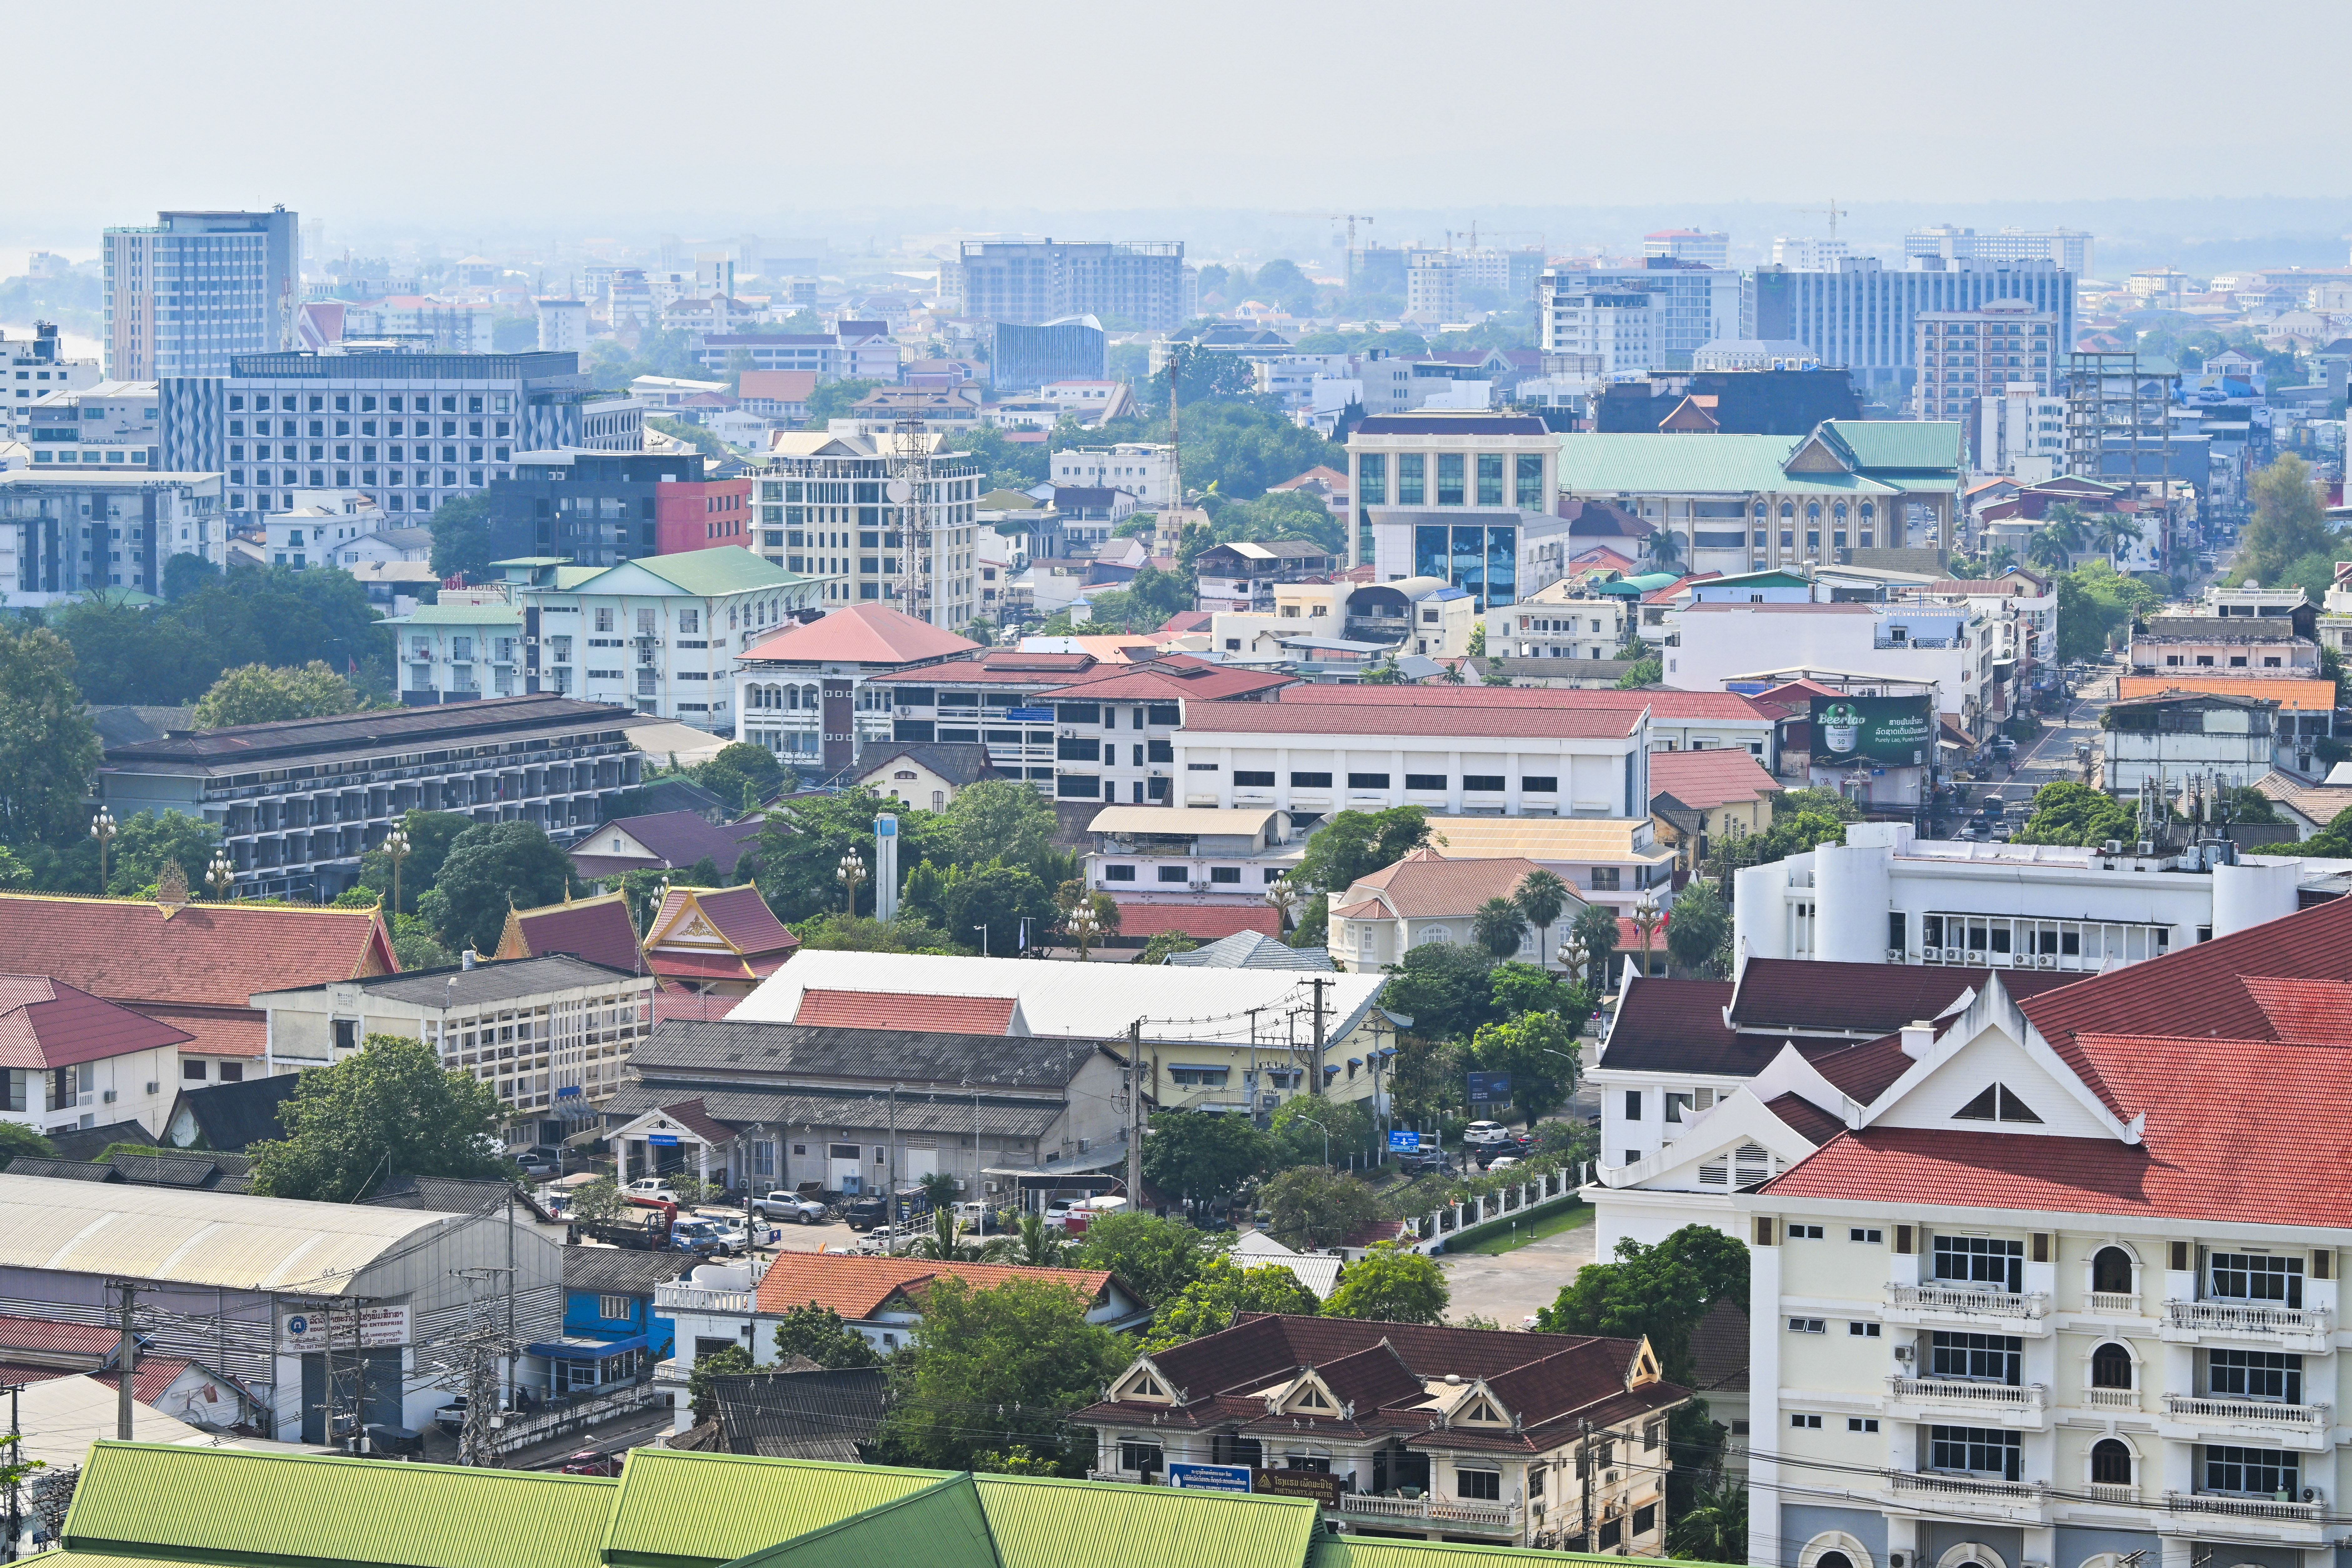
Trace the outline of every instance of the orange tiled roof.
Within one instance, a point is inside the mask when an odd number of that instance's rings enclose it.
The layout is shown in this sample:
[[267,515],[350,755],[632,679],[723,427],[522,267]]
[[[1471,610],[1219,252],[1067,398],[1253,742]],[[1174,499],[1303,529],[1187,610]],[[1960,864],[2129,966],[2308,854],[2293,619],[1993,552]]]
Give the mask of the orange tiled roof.
[[1016,999],[1007,996],[914,995],[848,990],[804,989],[793,1022],[798,1025],[1004,1036],[1010,1032]]
[[1091,1302],[1100,1297],[1113,1277],[1106,1270],[1034,1268],[902,1258],[866,1258],[845,1255],[790,1252],[780,1254],[761,1282],[756,1300],[761,1312],[781,1313],[813,1302],[852,1321],[869,1320],[892,1295],[944,1276],[961,1278],[977,1290],[1018,1279],[1045,1279],[1066,1285]]

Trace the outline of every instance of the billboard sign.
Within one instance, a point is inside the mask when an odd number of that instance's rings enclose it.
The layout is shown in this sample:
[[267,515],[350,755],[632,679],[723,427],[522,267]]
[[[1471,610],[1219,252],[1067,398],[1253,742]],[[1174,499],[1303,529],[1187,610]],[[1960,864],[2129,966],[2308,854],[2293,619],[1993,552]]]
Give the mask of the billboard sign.
[[1392,1131],[1388,1135],[1389,1145],[1391,1149],[1411,1151],[1419,1149],[1422,1134],[1416,1131]]
[[1811,759],[1815,764],[1830,766],[1873,764],[1890,766],[1923,766],[1931,762],[1936,734],[1936,701],[1932,694],[1894,697],[1877,697],[1817,692],[1811,697]]
[[1472,1072],[1467,1075],[1467,1097],[1473,1103],[1498,1103],[1509,1101],[1512,1093],[1510,1075],[1507,1072]]
[[1251,1491],[1251,1471],[1249,1467],[1181,1463],[1170,1463],[1167,1471],[1170,1485],[1173,1487],[1244,1493]]
[[1336,1510],[1339,1505],[1341,1490],[1339,1477],[1326,1472],[1297,1468],[1259,1469],[1255,1472],[1253,1490],[1266,1495],[1310,1498],[1326,1510]]
[[391,1348],[407,1345],[411,1338],[411,1308],[404,1305],[361,1307],[356,1313],[345,1309],[299,1310],[282,1314],[279,1354],[322,1352],[329,1348],[329,1331],[331,1323],[334,1349],[342,1350]]

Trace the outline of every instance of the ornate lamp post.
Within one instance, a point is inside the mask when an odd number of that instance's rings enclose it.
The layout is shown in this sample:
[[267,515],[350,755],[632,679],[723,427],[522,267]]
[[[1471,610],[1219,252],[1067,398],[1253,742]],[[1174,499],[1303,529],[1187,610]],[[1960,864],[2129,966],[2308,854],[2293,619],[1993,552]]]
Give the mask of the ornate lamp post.
[[99,845],[100,858],[100,895],[104,896],[108,886],[108,858],[110,842],[118,834],[117,823],[110,809],[102,805],[91,823],[90,833]]
[[412,842],[403,827],[396,826],[388,834],[382,846],[390,862],[393,884],[393,912],[395,919],[401,910],[401,882],[403,863],[412,850]]
[[1078,949],[1081,962],[1086,961],[1091,943],[1101,934],[1102,925],[1089,903],[1081,903],[1064,920],[1065,931]]
[[235,878],[235,867],[224,852],[216,852],[209,864],[204,879],[212,889],[216,900],[226,900]]
[[866,875],[866,866],[854,846],[843,856],[836,868],[835,878],[845,887],[845,911],[854,917],[856,889]]
[[1644,891],[1637,900],[1629,917],[1642,941],[1643,962],[1642,972],[1645,977],[1649,973],[1654,933],[1666,920],[1665,912],[1660,908],[1652,893]]

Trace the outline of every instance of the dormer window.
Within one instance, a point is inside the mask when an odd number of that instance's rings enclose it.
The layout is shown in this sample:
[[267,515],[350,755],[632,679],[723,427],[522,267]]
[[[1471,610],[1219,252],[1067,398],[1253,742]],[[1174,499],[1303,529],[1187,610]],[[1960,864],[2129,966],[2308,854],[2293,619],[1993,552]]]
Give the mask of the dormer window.
[[2040,1124],[2043,1121],[2002,1084],[1989,1087],[1954,1113],[1954,1119],[2004,1122]]
[[1318,1386],[1310,1384],[1303,1388],[1295,1403],[1296,1407],[1328,1411],[1336,1408]]
[[1499,1410],[1490,1400],[1481,1397],[1471,1402],[1458,1418],[1465,1424],[1506,1425],[1506,1419]]

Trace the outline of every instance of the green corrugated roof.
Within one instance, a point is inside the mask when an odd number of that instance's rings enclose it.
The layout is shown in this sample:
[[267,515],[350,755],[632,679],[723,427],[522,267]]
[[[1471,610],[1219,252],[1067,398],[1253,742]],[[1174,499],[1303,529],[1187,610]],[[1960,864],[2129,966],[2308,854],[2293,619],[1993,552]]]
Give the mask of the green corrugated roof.
[[835,1524],[738,1561],[731,1568],[872,1568],[892,1564],[910,1568],[1000,1568],[987,1521],[971,1476],[959,1475],[905,1497],[878,1505]]
[[637,559],[631,563],[692,595],[706,596],[750,591],[804,581],[800,574],[789,572],[740,545],[726,546]]
[[[1535,1563],[1581,1563],[1622,1568],[1627,1560],[1619,1556],[1539,1551],[1476,1544],[1325,1534],[1317,1537],[1307,1568],[1527,1568]],[[1689,1568],[1720,1568],[1692,1562]]]
[[1570,433],[1559,437],[1559,483],[1562,490],[1583,497],[1622,492],[1660,492],[1739,495],[1769,490],[1797,493],[1882,493],[1887,488],[1858,476],[1841,472],[1789,474],[1782,466],[1803,438],[1757,435],[1666,435],[1653,433]]
[[935,1486],[953,1473],[732,1456],[719,1457],[642,1447],[629,1452],[604,1546],[606,1561],[619,1568],[715,1568]]
[[71,1550],[122,1556],[163,1555],[224,1564],[292,1560],[412,1568],[593,1568],[617,1483],[604,1479],[351,1458],[142,1443],[99,1442],[92,1447],[66,1522],[62,1543]]
[[572,565],[560,565],[555,570],[553,584],[557,590],[569,590],[599,575],[608,568]]
[[1319,1511],[1310,1500],[1004,1475],[982,1475],[975,1478],[1003,1568],[1304,1568],[1308,1545],[1319,1531]]
[[1887,420],[1831,420],[1823,426],[1864,469],[1874,471],[1884,469],[1926,469],[1956,470],[1961,463],[1961,426],[1958,422]]

